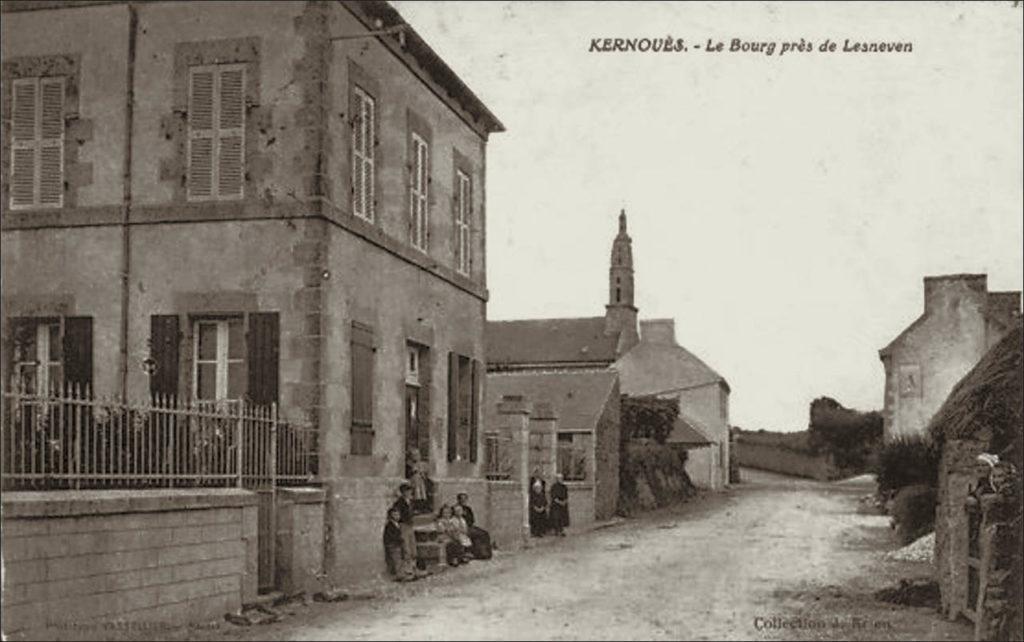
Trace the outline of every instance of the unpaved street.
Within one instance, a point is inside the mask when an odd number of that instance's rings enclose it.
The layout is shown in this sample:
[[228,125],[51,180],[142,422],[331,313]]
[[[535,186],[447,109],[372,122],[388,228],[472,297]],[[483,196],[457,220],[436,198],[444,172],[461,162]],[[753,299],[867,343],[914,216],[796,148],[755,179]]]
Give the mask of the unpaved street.
[[[409,585],[398,586],[382,599],[315,605],[278,624],[245,630],[243,636],[302,640],[323,639],[762,639],[804,637],[812,639],[880,638],[953,639],[966,635],[964,627],[941,622],[933,611],[878,604],[863,596],[893,579],[878,571],[888,532],[886,516],[857,514],[857,498],[871,489],[862,485],[818,483],[750,472],[745,483],[722,495],[711,495],[683,507],[583,535],[544,543],[531,550],[503,555]],[[778,617],[809,617],[809,621],[794,628],[779,629]]]

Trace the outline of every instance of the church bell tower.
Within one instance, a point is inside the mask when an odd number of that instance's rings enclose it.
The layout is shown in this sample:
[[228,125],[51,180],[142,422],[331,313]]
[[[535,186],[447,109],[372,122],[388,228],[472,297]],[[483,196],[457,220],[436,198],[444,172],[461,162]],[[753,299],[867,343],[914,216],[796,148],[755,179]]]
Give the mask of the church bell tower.
[[634,304],[634,276],[631,240],[627,232],[627,221],[624,209],[620,212],[618,233],[613,242],[611,254],[609,277],[609,301],[606,307],[606,333],[620,332],[620,337],[617,351],[621,356],[639,342],[637,326],[638,310]]

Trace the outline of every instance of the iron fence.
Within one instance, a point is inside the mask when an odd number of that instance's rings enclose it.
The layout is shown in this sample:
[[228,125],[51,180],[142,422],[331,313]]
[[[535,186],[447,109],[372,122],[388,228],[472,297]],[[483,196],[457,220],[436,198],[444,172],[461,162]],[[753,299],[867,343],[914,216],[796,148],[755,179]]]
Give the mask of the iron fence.
[[314,426],[281,418],[276,405],[260,406],[238,401],[212,402],[185,402],[173,397],[155,396],[147,403],[126,403],[94,397],[88,389],[72,386],[42,395],[17,391],[3,393],[3,430],[0,439],[3,489],[8,490],[39,490],[105,488],[260,487],[315,483],[318,478],[318,454],[317,433]]

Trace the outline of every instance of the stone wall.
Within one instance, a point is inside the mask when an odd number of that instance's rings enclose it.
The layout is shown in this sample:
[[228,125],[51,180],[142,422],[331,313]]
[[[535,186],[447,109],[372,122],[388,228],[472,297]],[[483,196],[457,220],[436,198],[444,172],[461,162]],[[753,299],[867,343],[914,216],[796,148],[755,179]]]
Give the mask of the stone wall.
[[594,447],[595,451],[595,460],[594,519],[605,520],[614,516],[618,508],[619,488],[620,427],[621,417],[619,385],[617,379],[595,429]]
[[594,523],[596,518],[595,501],[596,488],[593,483],[566,482],[569,492],[570,528],[585,528]]
[[482,526],[489,531],[493,543],[501,550],[509,551],[521,548],[525,540],[527,515],[524,509],[524,495],[522,485],[517,481],[488,481],[488,521]]
[[221,618],[257,594],[257,495],[238,489],[181,490],[10,492],[3,495],[3,561],[4,567],[3,632],[6,639],[34,639],[109,637],[112,623],[134,626],[135,630],[182,627]]
[[788,475],[824,480],[832,479],[832,468],[825,457],[796,452],[788,449],[737,440],[732,456],[736,458],[741,466],[770,471]]

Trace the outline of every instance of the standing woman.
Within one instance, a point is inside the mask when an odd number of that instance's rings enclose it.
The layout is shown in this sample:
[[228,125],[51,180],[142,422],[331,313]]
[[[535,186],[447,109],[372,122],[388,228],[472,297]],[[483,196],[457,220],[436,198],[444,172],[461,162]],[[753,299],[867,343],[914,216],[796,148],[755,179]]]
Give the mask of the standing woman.
[[547,527],[547,502],[545,482],[537,477],[532,477],[531,482],[529,501],[529,520],[531,535],[535,537],[542,537]]
[[551,504],[549,512],[549,516],[550,528],[559,536],[565,536],[564,529],[569,526],[568,488],[564,483],[563,475],[557,474],[551,488],[550,494],[551,498]]

